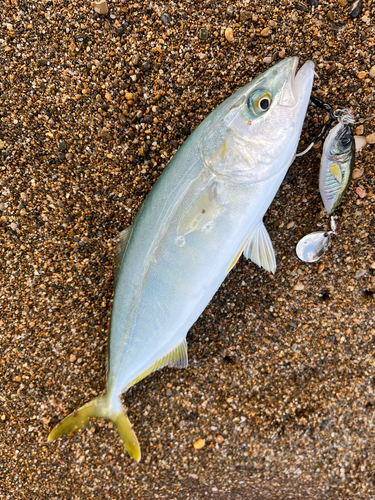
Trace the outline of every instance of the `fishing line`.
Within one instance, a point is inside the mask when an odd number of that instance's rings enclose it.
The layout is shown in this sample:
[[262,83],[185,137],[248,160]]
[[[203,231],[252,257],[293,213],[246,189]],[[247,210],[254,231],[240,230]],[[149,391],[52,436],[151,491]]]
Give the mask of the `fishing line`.
[[310,100],[313,104],[329,113],[329,118],[327,122],[323,125],[321,132],[317,135],[309,146],[303,151],[295,155],[297,157],[301,156],[305,154],[324,137],[328,130],[334,122],[338,121],[344,124],[354,123],[355,121],[352,115],[348,109],[339,109],[335,111],[330,105],[321,101],[317,98],[311,95]]

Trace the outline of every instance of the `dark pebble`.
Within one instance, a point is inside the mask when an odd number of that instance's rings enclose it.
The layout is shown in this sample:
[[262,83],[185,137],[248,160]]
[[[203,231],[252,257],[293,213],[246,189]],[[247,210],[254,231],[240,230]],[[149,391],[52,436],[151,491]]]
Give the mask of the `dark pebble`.
[[185,126],[184,125],[181,129],[181,134],[185,135],[187,135],[185,136],[190,135],[191,131],[189,127]]
[[204,40],[208,39],[208,32],[207,28],[201,27],[198,34],[200,40]]
[[143,63],[141,67],[142,71],[145,72],[149,71],[151,67],[150,63],[146,61],[146,62]]
[[356,18],[357,17],[361,14],[362,10],[362,0],[355,0],[352,5],[350,9],[349,13],[352,18]]
[[307,0],[307,3],[312,6],[317,7],[319,4],[318,0]]
[[64,140],[60,140],[58,144],[58,149],[61,151],[66,151],[68,149],[67,146],[66,142]]
[[164,25],[168,25],[171,24],[172,20],[171,16],[167,13],[163,13],[160,15],[160,19]]

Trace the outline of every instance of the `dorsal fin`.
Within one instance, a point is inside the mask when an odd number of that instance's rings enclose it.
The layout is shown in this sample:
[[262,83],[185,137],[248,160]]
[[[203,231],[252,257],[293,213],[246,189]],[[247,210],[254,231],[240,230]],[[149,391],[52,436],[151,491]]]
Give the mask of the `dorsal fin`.
[[126,247],[130,237],[132,226],[129,226],[129,227],[122,231],[119,235],[119,241],[116,248],[115,253],[115,282],[117,279],[118,273],[122,262]]
[[186,338],[165,356],[151,365],[148,369],[127,385],[123,392],[128,389],[147,376],[153,372],[162,368],[167,365],[178,368],[184,368],[188,366],[188,358]]
[[276,260],[274,251],[270,237],[262,221],[251,231],[247,244],[244,249],[243,253],[245,257],[250,259],[259,266],[273,273],[276,271]]

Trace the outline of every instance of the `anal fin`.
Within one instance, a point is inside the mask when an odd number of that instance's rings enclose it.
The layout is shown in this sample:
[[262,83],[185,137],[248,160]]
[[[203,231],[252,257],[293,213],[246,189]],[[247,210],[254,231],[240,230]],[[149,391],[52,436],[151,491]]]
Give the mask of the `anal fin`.
[[243,252],[245,257],[250,259],[256,264],[270,272],[275,273],[276,269],[276,260],[274,251],[270,237],[262,221],[251,231],[248,240]]
[[149,367],[144,372],[129,383],[123,392],[128,389],[153,372],[162,368],[167,365],[177,368],[184,368],[188,366],[188,362],[187,343],[185,339],[173,349],[169,353]]

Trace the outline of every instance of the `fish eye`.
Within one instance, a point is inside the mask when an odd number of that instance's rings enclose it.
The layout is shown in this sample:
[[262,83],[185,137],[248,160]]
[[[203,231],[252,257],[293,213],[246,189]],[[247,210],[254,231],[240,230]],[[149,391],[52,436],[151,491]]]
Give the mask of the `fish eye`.
[[268,111],[271,105],[272,101],[272,96],[269,91],[262,89],[258,89],[251,94],[248,99],[248,107],[251,113],[255,115],[255,117],[263,115],[264,113]]

